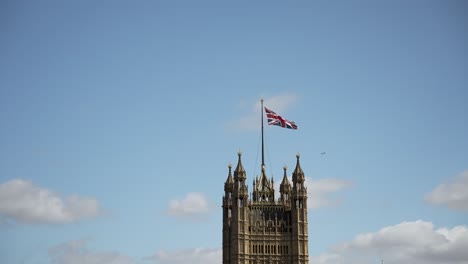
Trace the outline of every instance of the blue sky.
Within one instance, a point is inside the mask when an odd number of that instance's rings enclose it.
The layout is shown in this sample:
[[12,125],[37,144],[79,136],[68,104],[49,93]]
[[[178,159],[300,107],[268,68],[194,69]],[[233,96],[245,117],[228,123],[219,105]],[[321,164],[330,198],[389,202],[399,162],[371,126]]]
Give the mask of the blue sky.
[[312,263],[380,263],[381,259],[404,263],[467,263],[468,255],[460,249],[468,247],[468,34],[465,1],[155,1],[3,1],[0,5],[0,212],[0,263],[220,263],[221,231],[221,200],[229,162],[237,163],[237,150],[241,150],[249,184],[260,171],[260,98],[265,98],[265,106],[299,125],[297,131],[271,127],[265,127],[267,173],[279,183],[284,163],[291,169],[299,151],[309,187],[309,250]]

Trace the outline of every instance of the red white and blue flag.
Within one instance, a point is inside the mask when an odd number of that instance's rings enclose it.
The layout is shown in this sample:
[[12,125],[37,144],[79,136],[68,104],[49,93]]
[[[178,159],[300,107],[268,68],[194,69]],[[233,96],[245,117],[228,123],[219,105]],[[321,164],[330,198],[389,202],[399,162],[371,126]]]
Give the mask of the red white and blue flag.
[[293,129],[297,129],[297,125],[292,121],[289,121],[278,115],[276,113],[269,109],[265,107],[266,115],[268,120],[268,124],[271,125],[275,125],[280,126],[284,128]]

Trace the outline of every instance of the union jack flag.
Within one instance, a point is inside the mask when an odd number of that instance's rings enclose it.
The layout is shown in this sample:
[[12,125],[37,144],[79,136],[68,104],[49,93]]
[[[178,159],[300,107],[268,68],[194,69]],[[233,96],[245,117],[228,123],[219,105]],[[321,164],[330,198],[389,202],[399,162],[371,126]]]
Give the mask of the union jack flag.
[[284,128],[293,129],[297,129],[297,125],[292,121],[289,121],[278,115],[276,113],[269,109],[265,107],[266,115],[268,120],[268,124],[271,125],[275,125],[280,126]]

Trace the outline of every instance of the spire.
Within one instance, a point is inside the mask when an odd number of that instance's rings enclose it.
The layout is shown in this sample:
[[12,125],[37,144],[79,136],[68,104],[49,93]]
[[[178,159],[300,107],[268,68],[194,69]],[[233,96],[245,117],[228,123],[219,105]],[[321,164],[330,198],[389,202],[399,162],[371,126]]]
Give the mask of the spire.
[[254,186],[253,194],[253,198],[254,202],[273,202],[274,200],[274,188],[273,184],[274,184],[273,180],[271,181],[267,178],[264,165],[262,165],[262,169],[259,179],[257,176],[256,180],[256,184]]
[[241,180],[245,180],[246,176],[245,175],[245,170],[242,164],[241,159],[242,152],[239,149],[238,156],[238,163],[236,168],[234,172],[234,178],[236,181]]
[[284,174],[283,179],[280,185],[280,193],[289,193],[291,189],[291,186],[289,180],[287,178],[287,167],[286,164],[283,168],[284,170]]
[[258,183],[257,188],[259,191],[263,191],[268,190],[273,188],[271,183],[268,179],[266,175],[265,168],[264,164],[263,166],[262,164],[262,169],[259,181],[259,185]]
[[293,183],[299,182],[303,182],[304,180],[304,173],[300,165],[300,160],[299,162],[300,156],[300,155],[298,152],[296,155],[297,161],[295,169],[293,173]]
[[225,191],[232,191],[232,189],[234,182],[231,171],[232,167],[232,165],[230,162],[228,165],[229,171],[227,179],[225,183],[225,188],[224,186]]

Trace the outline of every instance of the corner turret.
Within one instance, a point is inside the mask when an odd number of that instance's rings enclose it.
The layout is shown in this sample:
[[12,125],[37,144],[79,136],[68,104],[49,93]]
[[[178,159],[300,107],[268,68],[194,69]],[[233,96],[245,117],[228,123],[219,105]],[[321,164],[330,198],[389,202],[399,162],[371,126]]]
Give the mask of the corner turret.
[[234,186],[234,182],[231,171],[232,167],[232,165],[230,162],[228,165],[229,171],[228,176],[225,183],[224,188],[225,192],[232,192]]
[[298,152],[296,155],[297,161],[296,166],[293,173],[292,177],[293,183],[293,189],[296,190],[301,191],[304,189],[304,185],[305,177],[304,173],[300,165],[300,155]]
[[234,179],[236,182],[241,181],[245,181],[246,177],[246,173],[241,160],[242,153],[239,149],[238,156],[238,163],[234,172]]
[[291,189],[291,185],[287,177],[287,167],[286,165],[283,167],[284,173],[283,179],[280,185],[280,192],[281,196],[280,198],[281,202],[286,203],[290,198]]
[[296,208],[306,208],[307,204],[307,189],[304,184],[305,180],[305,176],[303,171],[300,165],[300,156],[299,152],[296,156],[297,160],[296,166],[292,177],[293,181],[292,194],[292,198]]

